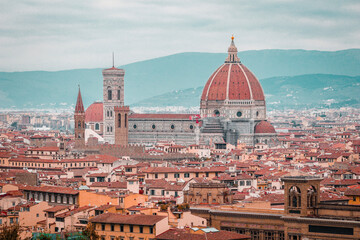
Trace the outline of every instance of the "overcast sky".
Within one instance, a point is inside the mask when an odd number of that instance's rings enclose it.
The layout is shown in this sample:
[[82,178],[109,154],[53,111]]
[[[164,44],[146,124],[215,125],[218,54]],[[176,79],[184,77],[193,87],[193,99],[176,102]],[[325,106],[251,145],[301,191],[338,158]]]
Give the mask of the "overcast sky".
[[183,52],[226,52],[232,33],[239,51],[258,49],[299,49],[336,50],[352,48],[360,48],[360,0],[310,0],[306,1],[276,0],[170,0],[166,1],[154,0],[115,0],[111,1],[93,0],[0,0],[0,71],[47,70],[106,67],[111,65],[111,55],[114,50],[117,65]]

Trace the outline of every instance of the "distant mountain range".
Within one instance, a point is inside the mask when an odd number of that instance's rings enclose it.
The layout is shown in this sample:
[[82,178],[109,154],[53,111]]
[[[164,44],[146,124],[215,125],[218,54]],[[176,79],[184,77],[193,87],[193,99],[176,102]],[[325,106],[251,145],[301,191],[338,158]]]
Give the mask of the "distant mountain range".
[[[360,98],[359,94],[360,86],[360,76],[352,77],[341,75],[317,74],[310,74],[291,77],[289,76],[268,78],[260,80],[266,96],[267,105],[268,109],[301,108],[324,107],[334,107],[334,108],[346,106],[360,107]],[[146,99],[133,104],[134,107],[149,107],[156,106],[160,107],[173,106],[183,106],[188,107],[199,106],[201,96],[203,87],[199,87],[173,91]]]
[[[264,50],[239,52],[239,56],[241,60],[262,82],[267,99],[268,106],[279,108],[293,106],[316,106],[324,104],[331,104],[337,106],[358,104],[359,100],[357,94],[360,89],[358,84],[360,73],[360,49],[349,49],[335,52],[295,50]],[[182,53],[130,64],[119,67],[125,69],[125,103],[136,106],[154,104],[163,104],[161,99],[167,99],[167,104],[198,106],[199,93],[213,71],[224,62],[226,54],[218,53]],[[102,74],[100,69],[80,69],[51,72],[41,71],[19,72],[0,72],[0,109],[9,108],[69,108],[74,106],[76,99],[77,87],[80,83],[84,102],[86,106],[97,100],[102,100]],[[185,93],[188,97],[183,96],[179,93]]]

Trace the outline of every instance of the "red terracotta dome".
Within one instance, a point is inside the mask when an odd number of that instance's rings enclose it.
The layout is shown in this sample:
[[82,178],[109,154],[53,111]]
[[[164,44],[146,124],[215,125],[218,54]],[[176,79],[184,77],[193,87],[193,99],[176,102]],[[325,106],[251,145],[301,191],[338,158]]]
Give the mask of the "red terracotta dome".
[[86,123],[93,122],[103,122],[103,103],[101,102],[96,102],[92,104],[86,109],[85,116],[85,121]]
[[255,131],[253,132],[261,134],[268,133],[276,133],[275,128],[271,125],[272,124],[266,121],[263,121],[259,122],[255,127]]
[[219,67],[210,77],[207,82],[203,90],[201,100],[203,101],[210,100],[218,100],[222,101],[227,100],[254,100],[265,101],[263,90],[258,80],[253,73],[242,64],[237,56],[237,49],[232,38],[232,42],[228,50],[228,56],[224,64]]

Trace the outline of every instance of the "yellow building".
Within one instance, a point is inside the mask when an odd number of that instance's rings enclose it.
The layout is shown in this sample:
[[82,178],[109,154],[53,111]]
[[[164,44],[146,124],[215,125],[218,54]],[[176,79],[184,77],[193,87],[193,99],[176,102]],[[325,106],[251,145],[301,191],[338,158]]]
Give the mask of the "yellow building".
[[360,205],[360,186],[351,186],[345,191],[344,195],[350,198],[348,204],[351,205]]
[[155,239],[156,235],[158,235],[168,230],[169,228],[168,222],[168,218],[164,216],[144,215],[124,215],[113,213],[105,213],[95,217],[90,220],[95,226],[96,231],[102,240],[108,240],[120,239],[125,240],[136,240]]

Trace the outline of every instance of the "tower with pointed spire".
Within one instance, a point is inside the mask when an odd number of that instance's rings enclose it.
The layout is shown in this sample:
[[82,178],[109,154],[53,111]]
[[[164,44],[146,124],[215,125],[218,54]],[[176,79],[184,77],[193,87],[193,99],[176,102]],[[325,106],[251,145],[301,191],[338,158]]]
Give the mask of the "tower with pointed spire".
[[85,146],[85,113],[82,98],[80,89],[80,85],[79,88],[76,105],[74,115],[74,120],[75,128],[74,126],[75,132],[75,149],[83,149]]

